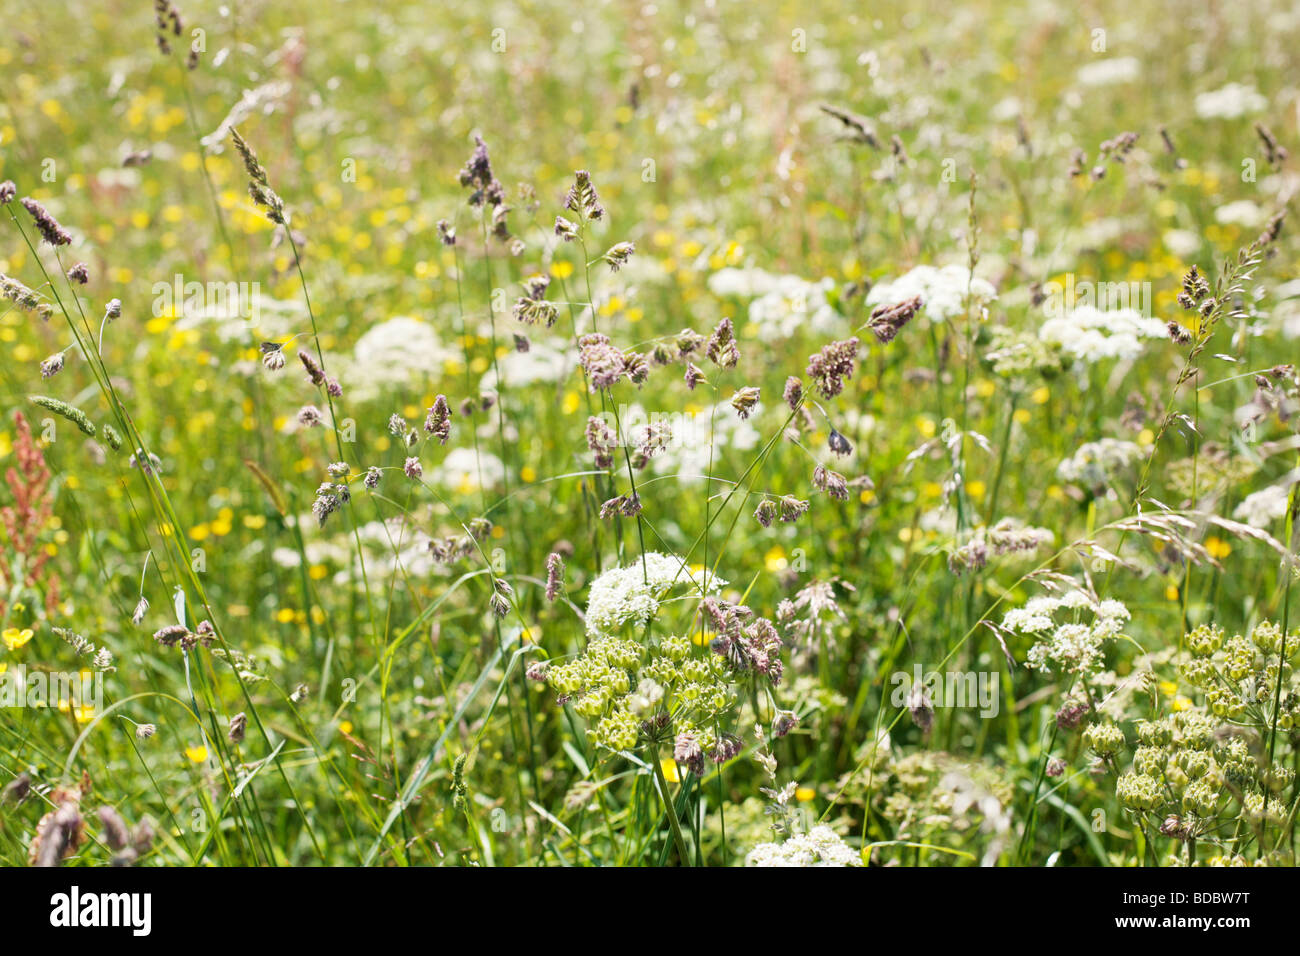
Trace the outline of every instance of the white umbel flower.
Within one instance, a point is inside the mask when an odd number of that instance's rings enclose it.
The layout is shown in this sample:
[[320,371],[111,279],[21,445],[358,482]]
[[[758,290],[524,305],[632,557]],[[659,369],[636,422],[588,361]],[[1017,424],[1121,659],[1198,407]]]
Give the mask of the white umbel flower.
[[1198,117],[1205,119],[1235,119],[1250,113],[1259,113],[1268,107],[1268,100],[1252,86],[1233,82],[1217,90],[1198,94],[1195,99],[1194,108]]
[[[1036,642],[1028,653],[1026,662],[1029,669],[1088,677],[1103,666],[1106,643],[1120,636],[1131,613],[1122,602],[1112,599],[1099,601],[1087,592],[1077,589],[1058,595],[1043,595],[1032,598],[1023,608],[1007,611],[1001,625],[1004,631],[1036,637]],[[1060,615],[1073,620],[1057,621],[1058,612],[1068,612]]]
[[[673,441],[653,458],[651,467],[656,475],[674,475],[677,481],[684,484],[695,484],[705,480],[705,476],[717,468],[725,450],[740,452],[750,451],[759,445],[762,436],[753,423],[761,413],[762,402],[755,406],[749,420],[739,418],[726,400],[672,424]],[[636,440],[635,429],[627,429]]]
[[520,388],[539,383],[552,383],[564,380],[574,369],[575,363],[571,352],[562,352],[541,344],[533,344],[527,353],[510,352],[499,358],[494,368],[489,368],[480,381],[480,391],[495,392],[500,390],[498,374],[510,388]]
[[500,458],[485,450],[477,452],[471,448],[458,448],[449,452],[438,467],[434,468],[429,478],[436,484],[453,489],[462,494],[467,494],[479,489],[480,483],[489,488],[499,485],[505,478],[505,468]]
[[1106,437],[1094,442],[1085,443],[1070,457],[1060,462],[1057,469],[1058,476],[1064,481],[1095,486],[1104,485],[1130,466],[1144,458],[1145,452],[1140,446],[1132,442]]
[[920,265],[894,280],[878,282],[867,295],[867,307],[902,302],[919,295],[923,299],[924,307],[920,315],[936,323],[964,316],[968,305],[978,308],[997,298],[996,290],[988,281],[973,275],[967,267],[957,264],[940,267]]
[[711,292],[723,297],[751,298],[747,316],[755,328],[757,337],[764,341],[785,341],[801,329],[824,335],[836,335],[845,331],[847,323],[829,302],[828,294],[835,286],[834,280],[828,277],[814,282],[795,275],[776,275],[757,269],[724,268],[714,273],[707,281]]
[[1233,517],[1238,520],[1257,528],[1266,529],[1286,514],[1290,491],[1285,485],[1277,484],[1247,495],[1234,510]]
[[756,867],[856,867],[862,865],[861,856],[850,847],[828,826],[818,825],[806,834],[795,834],[783,843],[760,843],[750,850],[745,859],[745,866]]
[[[613,635],[628,623],[643,625],[653,618],[666,594],[675,584],[692,588],[697,594],[701,587],[710,592],[716,592],[728,582],[702,571],[692,571],[679,557],[650,552],[623,568],[612,568],[595,579],[590,588],[586,613],[587,633],[592,637]],[[703,586],[707,576],[707,587]]]
[[1047,319],[1038,329],[1041,341],[1058,346],[1064,354],[1075,360],[1088,364],[1107,359],[1136,359],[1143,351],[1142,339],[1167,339],[1168,333],[1165,323],[1144,316],[1134,309],[1128,308],[1102,310],[1092,306],[1080,306],[1070,310],[1067,314]]
[[1132,82],[1140,76],[1140,63],[1135,57],[1124,57],[1112,57],[1087,64],[1078,70],[1077,79],[1080,85],[1087,87],[1097,87]]

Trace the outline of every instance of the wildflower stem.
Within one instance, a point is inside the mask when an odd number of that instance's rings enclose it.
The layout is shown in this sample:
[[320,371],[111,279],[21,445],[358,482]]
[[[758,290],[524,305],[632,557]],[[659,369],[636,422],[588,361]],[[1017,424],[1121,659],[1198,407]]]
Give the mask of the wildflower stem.
[[671,798],[667,782],[662,767],[659,748],[657,744],[652,744],[651,749],[652,765],[659,793],[669,822],[673,837],[682,865],[688,867],[692,865],[691,856],[687,848],[674,802]]

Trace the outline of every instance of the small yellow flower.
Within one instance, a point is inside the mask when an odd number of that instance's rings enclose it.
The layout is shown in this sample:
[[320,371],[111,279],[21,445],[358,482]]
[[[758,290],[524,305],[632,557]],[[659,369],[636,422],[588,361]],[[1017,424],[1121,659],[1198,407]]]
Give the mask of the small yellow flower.
[[185,751],[185,756],[193,763],[198,764],[207,760],[208,751],[205,745],[199,745],[187,747]]
[[15,650],[23,646],[31,640],[35,633],[30,629],[7,628],[3,633],[2,637],[7,648],[11,651]]
[[661,767],[665,780],[670,783],[675,783],[680,782],[676,761],[671,758],[665,758],[661,760]]
[[1231,545],[1217,537],[1211,536],[1205,540],[1205,546],[1208,553],[1215,559],[1222,559],[1227,557],[1232,551]]
[[338,728],[342,733],[351,734],[353,730],[353,724],[349,721],[345,720],[340,722]]
[[798,787],[795,792],[795,797],[797,801],[806,802],[813,800],[817,794],[812,787]]

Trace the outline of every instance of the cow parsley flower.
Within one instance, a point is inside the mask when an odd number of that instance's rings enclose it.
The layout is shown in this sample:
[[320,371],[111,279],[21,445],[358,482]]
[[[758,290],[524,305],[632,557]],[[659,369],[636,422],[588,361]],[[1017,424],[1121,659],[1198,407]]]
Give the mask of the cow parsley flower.
[[1234,510],[1233,517],[1238,520],[1257,528],[1266,529],[1286,514],[1289,498],[1289,489],[1283,484],[1277,484],[1252,493],[1246,496]]
[[552,383],[564,380],[573,370],[575,364],[571,353],[559,351],[543,344],[533,344],[527,352],[510,352],[499,358],[495,364],[484,373],[479,384],[480,391],[498,391],[502,379],[512,388],[519,388],[540,383]]
[[1032,636],[1037,639],[1027,656],[1027,667],[1046,673],[1057,672],[1086,680],[1102,669],[1107,642],[1121,635],[1130,613],[1122,602],[1115,600],[1099,601],[1085,591],[1073,590],[1060,595],[1046,595],[1033,598],[1022,608],[1009,611],[1003,616],[1002,629],[1011,633]]
[[612,635],[628,623],[643,625],[655,616],[666,593],[675,584],[689,585],[715,593],[728,582],[702,571],[691,571],[679,557],[650,552],[644,555],[644,560],[636,560],[627,567],[610,569],[595,579],[590,587],[586,615],[587,631],[590,636]]
[[854,867],[863,865],[860,854],[848,846],[828,825],[818,825],[806,834],[795,834],[782,843],[761,843],[752,848],[746,856],[744,865],[751,867]]
[[963,316],[968,306],[983,306],[997,298],[996,290],[991,283],[972,274],[966,266],[956,264],[940,267],[921,264],[893,281],[881,281],[872,288],[866,299],[866,306],[898,303],[920,296],[925,306],[921,314],[933,322],[942,322]]
[[1143,351],[1142,339],[1165,339],[1168,334],[1166,324],[1162,321],[1142,316],[1139,312],[1131,308],[1104,310],[1091,306],[1080,306],[1070,310],[1067,314],[1050,318],[1039,327],[1039,337],[1044,342],[1059,347],[1066,357],[1082,363],[1090,364],[1107,359],[1136,359]]
[[[762,413],[762,403],[754,407],[748,420],[740,419],[731,408],[729,401],[724,400],[682,420],[674,430],[674,441],[653,458],[651,467],[656,475],[675,475],[678,483],[693,484],[703,481],[705,475],[717,469],[726,449],[747,453],[757,447],[761,439],[760,433],[751,422]],[[634,436],[636,431],[628,429]]]
[[1101,486],[1106,484],[1117,474],[1143,458],[1145,453],[1140,446],[1132,442],[1106,437],[1094,442],[1084,443],[1073,455],[1059,463],[1057,470],[1058,476],[1064,481],[1091,486]]
[[835,288],[834,280],[828,277],[813,281],[794,275],[777,275],[758,269],[740,269],[728,267],[715,272],[708,280],[709,290],[719,297],[749,298],[748,320],[754,325],[757,337],[764,341],[785,341],[799,331],[806,330],[831,336],[843,333],[847,322],[829,301],[828,294]]
[[1216,222],[1225,225],[1234,225],[1249,229],[1259,228],[1268,220],[1268,214],[1261,206],[1249,199],[1244,199],[1223,204],[1216,209],[1214,214]]
[[1234,119],[1250,113],[1257,113],[1267,108],[1269,101],[1252,86],[1231,82],[1217,90],[1201,93],[1196,96],[1194,106],[1197,116],[1203,119]]
[[396,316],[372,326],[356,341],[350,359],[345,365],[345,380],[356,382],[359,390],[356,397],[372,398],[387,388],[399,388],[424,382],[431,369],[441,369],[446,361],[458,359],[458,353],[442,343],[432,324],[408,316]]
[[500,458],[485,450],[476,451],[471,448],[458,448],[449,452],[440,464],[431,472],[430,479],[434,484],[451,488],[462,494],[472,493],[482,487],[492,488],[502,483],[505,476],[505,468]]
[[1080,85],[1087,87],[1097,87],[1135,81],[1140,74],[1140,63],[1135,57],[1125,56],[1108,58],[1086,64],[1078,70],[1076,77]]

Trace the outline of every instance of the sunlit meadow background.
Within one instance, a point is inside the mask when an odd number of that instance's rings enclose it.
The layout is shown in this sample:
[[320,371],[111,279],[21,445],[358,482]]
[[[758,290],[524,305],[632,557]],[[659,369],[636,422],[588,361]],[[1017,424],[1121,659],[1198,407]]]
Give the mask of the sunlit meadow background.
[[[735,865],[757,844],[828,824],[863,860],[904,865],[1127,864],[1189,858],[1175,837],[1143,836],[1075,730],[1053,730],[1068,687],[1026,667],[1031,640],[982,625],[1044,592],[1035,568],[1127,606],[1126,637],[1107,646],[1112,687],[1201,622],[1234,630],[1285,618],[1289,580],[1276,548],[1196,517],[1186,545],[1099,530],[1134,513],[1145,458],[1096,482],[1072,481],[1057,471],[1086,441],[1120,439],[1151,455],[1147,493],[1169,507],[1241,520],[1240,503],[1295,467],[1288,407],[1272,408],[1243,432],[1256,374],[1293,359],[1300,329],[1297,245],[1285,226],[1174,397],[1187,349],[1165,338],[1141,339],[1141,355],[1000,375],[989,360],[997,330],[1033,335],[1047,316],[1033,286],[1073,279],[1150,285],[1152,318],[1198,328],[1177,302],[1181,279],[1194,263],[1211,281],[1290,199],[1294,160],[1270,163],[1255,122],[1295,146],[1300,18],[1292,3],[571,2],[437,4],[183,0],[184,36],[157,50],[152,4],[0,1],[0,170],[75,235],[60,251],[37,247],[63,304],[97,330],[108,300],[123,310],[103,332],[103,369],[151,454],[162,490],[118,453],[27,399],[55,395],[101,422],[117,421],[76,346],[43,382],[39,365],[73,343],[57,308],[48,323],[6,301],[0,318],[0,469],[18,466],[14,412],[27,416],[52,475],[39,581],[5,580],[3,666],[60,671],[86,665],[52,628],[67,628],[114,654],[100,709],[0,710],[0,787],[26,774],[32,792],[0,807],[0,861],[26,864],[39,819],[78,786],[85,836],[68,850],[66,864],[105,865],[118,853],[94,811],[107,804],[132,826],[153,822],[136,864]],[[603,752],[526,667],[581,652],[587,584],[645,549],[716,563],[727,596],[767,617],[813,582],[835,582],[811,646],[792,648],[774,702],[745,696],[733,728],[745,751],[702,781],[667,756]],[[583,440],[589,405],[572,333],[591,329],[641,351],[687,327],[708,337],[723,316],[735,322],[741,360],[731,371],[696,358],[709,383],[688,391],[682,365],[654,369],[641,390],[624,381],[609,403],[701,416],[725,441],[674,451],[637,476],[644,511],[636,521],[596,519],[605,485]],[[968,267],[997,291],[945,319],[924,312],[886,346],[865,329],[867,289],[921,265]],[[325,397],[305,381],[297,348],[324,353],[349,423],[342,455],[356,476],[377,465],[385,477],[373,495],[354,479],[352,501],[321,527],[310,517],[327,465],[341,458],[331,430],[298,428],[302,406]],[[824,345],[857,334],[859,367],[843,393],[781,441],[785,380]],[[892,698],[891,675],[915,668],[994,675],[997,715],[934,707],[931,727]],[[511,204],[521,255],[489,241],[457,180],[478,133]],[[608,213],[589,229],[586,260],[633,242],[626,267],[591,267],[551,232],[576,169],[588,169]],[[1052,544],[952,572],[948,557],[978,529],[1008,518],[1052,532]],[[255,287],[256,322],[233,310],[160,307],[154,283],[235,281]],[[221,125],[230,113],[290,211],[296,246],[250,201],[246,172]],[[444,393],[455,411],[447,446],[419,448],[424,485],[400,470],[408,454],[387,424],[395,412],[415,428]],[[1132,740],[1132,721],[1204,703],[1170,665],[1117,718]],[[257,680],[200,646],[183,654],[151,636],[176,621],[212,620]],[[522,278],[546,270],[562,319],[551,329],[520,326],[509,314]],[[32,252],[8,215],[0,217],[0,270],[54,300]],[[486,514],[494,528],[475,550],[450,566],[429,557],[428,538],[461,532],[459,521]],[[751,515],[763,491],[812,501],[807,516],[764,529]],[[566,549],[566,600],[543,599],[548,553]],[[752,311],[754,275],[808,282]],[[852,481],[846,502],[811,486],[818,460]],[[761,386],[761,409],[742,424],[726,401],[742,386]],[[1201,852],[1256,859],[1247,826]],[[260,343],[294,338],[282,372],[262,368]],[[461,400],[495,387],[500,404],[471,425]],[[1101,144],[1129,130],[1140,135],[1121,163],[1097,156]],[[826,104],[870,120],[875,146],[819,107]],[[799,715],[785,737],[753,734],[779,707]],[[511,613],[499,621],[488,611],[493,578],[511,586]],[[662,630],[692,635],[702,626],[676,609]],[[1072,542],[1095,539],[1129,564],[1109,563]],[[1290,527],[1276,510],[1259,520],[1275,541]],[[832,425],[854,445],[851,457],[827,450]],[[657,787],[680,809],[683,853]],[[1195,451],[1199,485],[1173,480]],[[61,274],[76,261],[90,281],[72,288]],[[457,247],[443,246],[435,224],[456,225]],[[228,720],[243,711],[248,730],[232,742]],[[515,356],[512,333],[528,333],[533,351]],[[184,62],[196,28],[202,46],[194,69]]]

